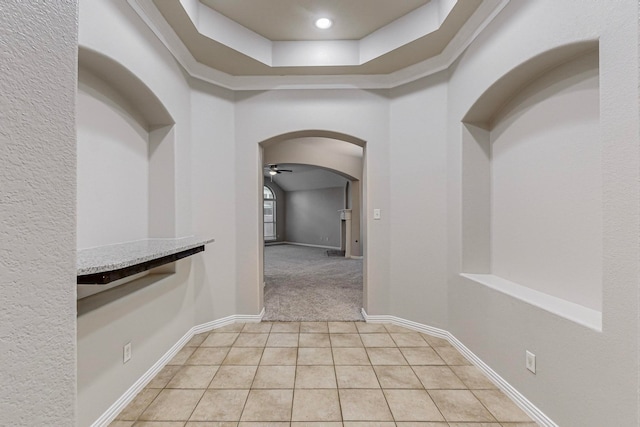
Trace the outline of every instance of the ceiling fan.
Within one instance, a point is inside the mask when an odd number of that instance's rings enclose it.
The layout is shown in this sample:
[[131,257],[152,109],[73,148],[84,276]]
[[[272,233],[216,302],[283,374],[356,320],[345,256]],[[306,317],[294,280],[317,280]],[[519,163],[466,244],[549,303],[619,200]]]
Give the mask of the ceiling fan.
[[265,167],[271,177],[272,182],[273,180],[273,176],[274,176],[283,172],[291,173],[294,170],[286,169],[280,169],[277,164],[270,164],[266,166]]

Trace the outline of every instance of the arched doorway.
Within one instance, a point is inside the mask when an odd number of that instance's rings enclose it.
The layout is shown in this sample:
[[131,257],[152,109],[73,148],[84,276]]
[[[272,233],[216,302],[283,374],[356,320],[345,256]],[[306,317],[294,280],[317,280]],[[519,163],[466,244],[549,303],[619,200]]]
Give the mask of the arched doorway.
[[[348,136],[328,132],[311,131],[282,135],[260,143],[261,162],[263,167],[275,164],[295,172],[273,175],[263,174],[263,184],[274,190],[274,198],[282,197],[278,204],[278,223],[273,226],[279,230],[273,239],[267,239],[264,218],[260,238],[261,281],[265,288],[261,291],[266,320],[301,320],[305,321],[334,320],[360,320],[366,289],[364,270],[364,211],[363,207],[364,167],[364,141]],[[342,180],[339,185],[334,180],[326,189],[316,182],[308,188],[310,177],[328,176],[332,174]],[[348,221],[349,233],[343,232]],[[261,206],[266,207],[267,199],[263,199]],[[313,232],[300,233],[300,229]],[[345,245],[350,250],[345,253]],[[335,204],[339,197],[340,205]],[[354,297],[356,287],[358,296]],[[325,227],[323,232],[320,223]]]

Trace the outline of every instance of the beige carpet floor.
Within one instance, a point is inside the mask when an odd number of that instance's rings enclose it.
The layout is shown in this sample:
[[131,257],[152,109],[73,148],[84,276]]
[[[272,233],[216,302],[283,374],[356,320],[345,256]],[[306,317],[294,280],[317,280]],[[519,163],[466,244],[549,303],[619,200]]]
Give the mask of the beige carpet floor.
[[271,245],[264,248],[265,285],[264,297],[265,305],[265,321],[354,321],[363,320],[361,313],[363,290],[362,260],[348,259],[327,255],[326,249],[291,245]]

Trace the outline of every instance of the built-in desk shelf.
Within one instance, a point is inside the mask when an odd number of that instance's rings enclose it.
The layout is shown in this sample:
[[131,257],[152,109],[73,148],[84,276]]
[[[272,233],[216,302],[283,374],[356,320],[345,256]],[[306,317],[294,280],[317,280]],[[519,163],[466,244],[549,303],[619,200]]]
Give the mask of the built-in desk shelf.
[[146,271],[153,268],[179,260],[203,251],[206,244],[212,243],[214,239],[192,236],[183,238],[167,238],[149,239],[98,247],[79,250],[77,254],[77,284],[83,284],[104,285],[119,279]]

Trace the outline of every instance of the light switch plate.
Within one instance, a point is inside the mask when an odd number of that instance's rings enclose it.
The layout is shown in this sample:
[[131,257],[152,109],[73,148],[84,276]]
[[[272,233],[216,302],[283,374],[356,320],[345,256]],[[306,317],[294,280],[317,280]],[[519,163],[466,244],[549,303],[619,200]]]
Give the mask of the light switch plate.
[[374,220],[380,220],[381,218],[381,210],[379,209],[374,209],[373,212],[373,216]]
[[526,368],[530,371],[535,374],[536,372],[536,355],[527,350],[526,353]]
[[130,342],[123,347],[123,363],[126,363],[131,359],[132,355],[132,347]]

